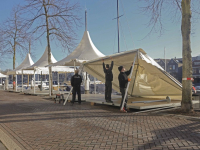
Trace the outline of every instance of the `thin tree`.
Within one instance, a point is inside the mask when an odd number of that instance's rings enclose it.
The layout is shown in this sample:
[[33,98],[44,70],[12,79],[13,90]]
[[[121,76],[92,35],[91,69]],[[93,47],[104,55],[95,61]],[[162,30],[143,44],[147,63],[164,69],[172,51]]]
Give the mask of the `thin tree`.
[[[80,19],[77,13],[78,11],[79,13],[79,5],[77,4],[70,4],[68,1],[64,0],[25,0],[28,4],[23,7],[23,11],[25,12],[26,16],[27,23],[26,23],[30,28],[32,34],[36,34],[36,39],[40,39],[42,37],[46,34],[45,38],[47,39],[48,53],[48,64],[51,64],[51,55],[50,40],[56,40],[63,48],[68,50],[69,53],[72,48],[73,48],[75,43],[74,43],[76,35],[75,33],[75,29],[77,29],[73,27],[78,27],[80,23]],[[52,69],[50,66],[49,69],[50,75],[49,73],[51,89],[50,94],[53,94],[52,83]]]
[[[3,53],[8,56],[12,55],[13,59],[13,69],[15,69],[16,65],[16,54],[21,55],[19,56],[24,57],[25,52],[27,52],[26,41],[26,29],[24,26],[22,29],[23,21],[21,17],[20,19],[20,13],[18,7],[14,7],[11,14],[11,17],[6,20],[3,24],[1,30],[0,28],[1,39],[0,37],[0,42],[2,50],[2,54]],[[13,78],[13,81],[15,81],[15,75]]]
[[[182,18],[181,28],[182,38],[182,54],[183,62],[182,77],[183,79],[192,78],[192,68],[191,47],[190,43],[191,25],[191,0],[142,0],[140,1],[145,1],[147,5],[143,8],[143,12],[150,14],[150,18],[149,25],[152,26],[150,33],[155,29],[159,28],[160,33],[162,33],[163,29],[162,18],[163,14],[167,12],[170,13],[174,12],[173,17],[178,13],[176,12],[181,12]],[[182,96],[181,107],[183,111],[188,111],[186,112],[193,110],[192,101],[192,84],[191,80],[182,80]],[[171,8],[173,8],[173,12],[172,10]]]

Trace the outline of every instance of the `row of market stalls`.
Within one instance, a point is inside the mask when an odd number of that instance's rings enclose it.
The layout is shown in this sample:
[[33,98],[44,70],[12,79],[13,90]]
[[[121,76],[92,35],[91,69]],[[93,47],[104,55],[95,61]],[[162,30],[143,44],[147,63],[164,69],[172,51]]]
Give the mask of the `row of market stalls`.
[[134,71],[131,82],[131,87],[128,92],[130,95],[147,96],[155,96],[155,95],[159,96],[166,95],[164,96],[177,95],[181,95],[182,87],[180,83],[166,72],[150,57],[146,53],[145,51],[141,49],[128,51],[108,56],[106,56],[103,54],[96,48],[91,39],[88,31],[85,31],[82,39],[77,48],[69,55],[63,59],[57,62],[51,52],[51,65],[48,64],[48,49],[46,48],[41,58],[34,64],[29,53],[24,60],[17,68],[13,70],[8,72],[7,75],[34,75],[34,81],[35,79],[35,74],[49,74],[49,70],[48,65],[52,67],[52,71],[61,73],[64,72],[74,72],[74,69],[68,66],[78,66],[83,65],[83,71],[88,73],[100,80],[104,82],[104,74],[102,70],[102,63],[101,59],[103,58],[105,61],[105,63],[110,63],[110,57],[112,57],[114,62],[113,73],[114,74],[113,87],[116,91],[119,91],[118,78],[117,74],[119,73],[117,67],[122,65],[128,69],[133,61],[133,57],[137,56],[136,63],[134,67]]
[[[46,48],[43,54],[40,59],[36,62],[35,63],[33,62],[29,53],[27,55],[23,62],[15,69],[11,71],[8,72],[7,75],[22,75],[22,86],[21,90],[23,93],[23,75],[33,75],[33,79],[34,83],[33,88],[33,92],[35,95],[35,74],[40,74],[42,75],[49,74],[49,66],[51,66],[53,72],[63,73],[70,72],[74,72],[74,69],[76,66],[80,66],[82,63],[87,61],[105,56],[104,54],[103,54],[96,48],[91,39],[88,31],[85,31],[81,41],[75,50],[69,55],[65,58],[60,61],[57,62],[51,52],[51,65],[49,65],[48,60],[48,48]],[[89,81],[87,77],[87,75],[85,72],[85,80],[86,88],[89,88]],[[17,81],[16,79],[15,87],[15,91],[17,91],[18,87],[17,86]],[[73,66],[74,68],[69,68],[71,67],[69,66]]]
[[[33,79],[34,83],[33,93],[35,93],[35,75],[38,74],[42,75],[49,74],[49,67],[52,67],[52,71],[60,73],[73,72],[76,66],[80,66],[80,70],[84,73],[84,79],[85,89],[89,88],[89,83],[87,79],[87,73],[91,75],[101,81],[105,83],[105,76],[102,67],[102,59],[104,59],[104,62],[110,64],[111,62],[110,58],[111,56],[114,62],[113,73],[114,76],[113,81],[113,89],[120,93],[119,85],[118,80],[118,73],[119,75],[118,67],[123,66],[127,69],[129,69],[134,60],[133,72],[131,77],[130,85],[128,89],[128,95],[135,97],[140,97],[157,98],[164,99],[168,96],[173,96],[181,98],[182,90],[182,85],[178,81],[159,66],[144,50],[140,49],[132,50],[111,55],[107,56],[103,54],[96,48],[91,39],[86,26],[86,29],[81,40],[79,44],[73,52],[66,57],[59,61],[56,60],[51,52],[51,64],[48,63],[48,48],[46,48],[42,56],[38,61],[34,63],[31,58],[29,53],[24,60],[17,68],[13,70],[8,72],[7,75],[22,75],[22,87],[21,91],[23,92],[24,88],[23,83],[23,75],[33,75]],[[51,95],[51,91],[49,88],[49,95]],[[16,91],[17,89],[17,80],[16,82]]]

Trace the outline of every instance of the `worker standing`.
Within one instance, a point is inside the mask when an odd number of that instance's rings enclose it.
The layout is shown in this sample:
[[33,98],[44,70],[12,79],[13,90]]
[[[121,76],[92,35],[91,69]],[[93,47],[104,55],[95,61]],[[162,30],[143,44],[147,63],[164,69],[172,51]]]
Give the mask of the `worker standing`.
[[75,76],[74,74],[71,78],[71,85],[73,88],[72,95],[73,93],[72,98],[71,105],[73,105],[75,101],[76,96],[76,92],[78,96],[78,103],[81,104],[81,89],[82,77],[78,74],[79,70],[75,70]]
[[113,103],[111,99],[112,87],[113,75],[112,71],[113,67],[113,62],[112,60],[111,65],[109,68],[109,64],[106,64],[105,66],[104,61],[102,58],[103,64],[103,70],[105,74],[105,98],[106,102],[111,103]]
[[[120,91],[122,95],[122,98],[120,106],[121,109],[122,105],[125,94],[128,82],[132,79],[128,78],[128,75],[131,73],[132,65],[128,71],[126,71],[126,70],[123,66],[119,66],[118,69],[120,72],[120,74],[118,76]],[[124,107],[122,111],[123,112],[127,112],[127,106],[128,96],[127,94],[125,99],[124,106]]]

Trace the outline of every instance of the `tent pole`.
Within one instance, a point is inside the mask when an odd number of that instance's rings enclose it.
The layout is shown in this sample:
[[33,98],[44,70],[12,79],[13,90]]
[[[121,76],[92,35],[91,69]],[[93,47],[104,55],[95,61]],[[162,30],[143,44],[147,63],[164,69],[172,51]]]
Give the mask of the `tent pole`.
[[51,96],[51,87],[50,74],[50,69],[49,71],[49,96]]
[[[68,95],[67,96],[64,103],[62,104],[65,105],[69,97],[71,92],[72,92],[73,88],[72,86],[71,88]],[[79,74],[81,74],[83,69],[83,68],[79,70]]]
[[74,74],[75,72],[75,59],[74,61]]
[[136,71],[134,80],[132,89],[131,92],[132,90],[131,95],[132,95],[135,83],[137,76],[138,68],[139,66],[139,51],[137,55],[138,55],[137,58],[138,56],[138,63]]
[[59,71],[58,73],[58,92],[59,90]]
[[4,90],[6,90],[6,79],[5,77],[4,84]]
[[35,69],[34,71],[34,95],[35,93]]
[[28,74],[27,86],[28,88],[29,86],[29,76]]
[[[124,106],[125,99],[127,95],[128,90],[130,83],[130,81],[129,81],[127,86],[123,100],[122,107],[121,105],[121,110],[123,110]],[[137,54],[134,58],[133,65],[132,63],[132,68],[131,72],[130,77],[131,78],[133,71],[136,58]]]
[[17,76],[16,74],[16,79],[15,90],[17,93]]
[[9,74],[6,78],[5,83],[5,90],[8,90],[9,76]]
[[22,71],[22,93],[23,91],[23,69]]
[[94,92],[96,95],[96,78],[94,76]]
[[42,91],[42,70],[41,73],[41,84],[40,91]]

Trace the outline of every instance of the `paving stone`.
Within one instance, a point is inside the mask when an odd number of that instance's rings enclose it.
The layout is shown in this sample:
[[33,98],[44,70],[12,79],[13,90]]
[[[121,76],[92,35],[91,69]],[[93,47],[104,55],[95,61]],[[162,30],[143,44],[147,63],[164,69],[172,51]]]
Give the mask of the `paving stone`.
[[124,114],[119,112],[118,108],[109,106],[100,105],[92,106],[88,103],[83,103],[79,105],[75,103],[73,107],[68,104],[65,106],[53,103],[53,101],[47,100],[41,97],[24,95],[17,93],[11,93],[3,91],[0,91],[0,128],[6,130],[13,141],[17,140],[18,145],[23,149],[29,149],[60,150],[65,149],[90,150],[107,149],[112,150],[121,149],[128,150],[161,149],[200,149],[199,135],[200,131],[200,126],[198,121],[193,120],[179,119],[169,116],[164,116],[157,113],[128,113]]

